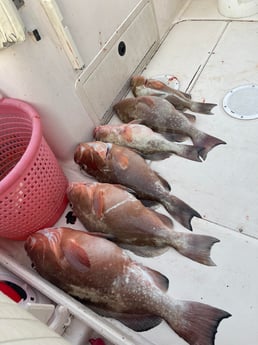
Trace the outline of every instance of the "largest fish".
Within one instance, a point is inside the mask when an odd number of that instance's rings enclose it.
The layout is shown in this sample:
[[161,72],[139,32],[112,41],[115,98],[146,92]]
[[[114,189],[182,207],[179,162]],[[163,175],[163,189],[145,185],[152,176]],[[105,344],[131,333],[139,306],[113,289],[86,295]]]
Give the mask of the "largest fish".
[[218,326],[221,320],[231,315],[224,311],[205,304],[191,301],[182,301],[170,297],[165,293],[168,288],[168,279],[160,273],[138,263],[129,258],[117,245],[105,239],[90,235],[84,232],[65,228],[40,230],[29,237],[25,244],[25,248],[37,271],[46,279],[70,294],[89,304],[93,308],[97,308],[98,312],[106,316],[114,317],[121,320],[126,319],[127,325],[136,330],[140,331],[148,329],[157,324],[160,318],[164,319],[176,333],[191,345],[213,345]]
[[106,183],[96,183],[98,182],[86,183],[74,182],[69,185],[67,192],[68,198],[72,206],[73,212],[77,216],[88,231],[101,232],[111,236],[111,239],[140,255],[147,256],[152,256],[159,255],[161,250],[170,246],[174,248],[183,255],[197,262],[208,265],[215,265],[210,257],[210,250],[213,244],[220,241],[218,239],[210,236],[181,232],[176,231],[170,218],[146,207],[137,199],[123,187]]
[[204,159],[205,159],[209,151],[214,147],[220,144],[225,144],[225,142],[217,138],[207,134],[199,130],[191,124],[191,122],[170,103],[165,99],[154,96],[143,96],[134,98],[130,97],[122,100],[116,104],[113,107],[119,118],[126,123],[136,120],[141,121],[141,123],[151,128],[155,131],[162,133],[169,133],[189,136],[197,147],[204,147],[198,154]]
[[90,175],[94,177],[100,182],[114,183],[123,185],[133,190],[139,198],[155,201],[161,203],[174,218],[185,227],[191,230],[191,219],[195,216],[201,218],[200,214],[194,210],[188,205],[170,193],[170,186],[166,180],[153,171],[142,157],[128,148],[113,144],[96,141],[78,144],[74,154],[74,159],[77,164]]

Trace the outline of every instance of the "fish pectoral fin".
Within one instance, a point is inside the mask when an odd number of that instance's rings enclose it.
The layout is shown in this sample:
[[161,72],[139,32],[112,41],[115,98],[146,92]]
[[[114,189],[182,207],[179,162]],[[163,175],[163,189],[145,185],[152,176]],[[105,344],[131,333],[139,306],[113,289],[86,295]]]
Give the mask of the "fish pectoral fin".
[[87,303],[86,305],[91,309],[98,314],[102,316],[111,318],[115,319],[119,321],[129,328],[130,328],[135,331],[139,332],[146,331],[153,328],[157,326],[161,323],[162,319],[162,318],[159,317],[154,315],[144,314],[126,313],[110,310],[108,310],[103,307]]
[[155,172],[163,186],[167,191],[171,191],[171,187],[170,185],[165,178],[162,177],[159,173]]
[[153,246],[139,246],[131,244],[119,243],[117,244],[122,248],[130,251],[139,256],[144,257],[153,257],[158,256],[166,252],[170,247],[165,247],[157,248]]
[[63,246],[63,252],[66,259],[73,268],[80,272],[84,272],[88,271],[91,265],[87,254],[83,248],[73,239],[69,239],[71,240],[65,242]]
[[184,112],[180,112],[182,115],[192,123],[194,123],[196,120],[196,116],[195,115]]
[[164,292],[165,292],[168,290],[169,284],[169,279],[164,275],[157,271],[146,266],[142,266],[142,269],[151,277],[153,282],[158,288]]

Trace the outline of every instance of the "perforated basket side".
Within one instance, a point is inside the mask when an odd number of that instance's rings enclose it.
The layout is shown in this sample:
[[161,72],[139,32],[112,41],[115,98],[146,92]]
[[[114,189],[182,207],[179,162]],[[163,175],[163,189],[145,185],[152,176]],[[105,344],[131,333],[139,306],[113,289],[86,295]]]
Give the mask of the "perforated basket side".
[[29,234],[42,228],[54,225],[64,210],[67,204],[66,194],[67,180],[62,171],[53,153],[42,135],[41,125],[39,116],[35,109],[28,104],[22,101],[8,98],[0,100],[0,215],[0,237],[5,237],[18,240],[26,239]]
[[44,227],[53,226],[64,210],[67,204],[66,192],[67,184],[67,180],[60,168],[53,153],[48,146],[44,138],[42,138],[42,142],[34,161],[27,173],[18,181],[4,198],[0,202],[0,236],[20,240],[26,239],[28,235]]

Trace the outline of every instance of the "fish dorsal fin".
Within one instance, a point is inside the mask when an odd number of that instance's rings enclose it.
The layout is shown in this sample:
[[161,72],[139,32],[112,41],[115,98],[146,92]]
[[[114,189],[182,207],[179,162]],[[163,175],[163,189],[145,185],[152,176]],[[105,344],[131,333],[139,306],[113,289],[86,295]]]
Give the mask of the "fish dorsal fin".
[[76,270],[83,273],[88,271],[91,265],[87,254],[83,248],[73,239],[69,239],[65,244],[63,247],[63,251],[66,259],[69,264]]
[[167,180],[162,177],[159,173],[155,172],[163,186],[166,190],[171,191],[171,187]]
[[123,243],[119,243],[119,246],[124,249],[128,250],[132,252],[138,256],[145,257],[153,257],[158,256],[164,253],[170,249],[170,247],[157,247],[157,248],[153,246],[138,246],[133,244]]
[[131,195],[132,193],[135,197],[137,195],[135,191],[132,189],[123,185],[119,184],[114,184],[114,186],[120,189],[130,193]]
[[148,273],[151,277],[154,283],[158,288],[164,292],[165,292],[168,290],[169,284],[169,279],[164,275],[157,271],[152,269],[145,266],[142,266],[143,270],[146,271],[147,275]]

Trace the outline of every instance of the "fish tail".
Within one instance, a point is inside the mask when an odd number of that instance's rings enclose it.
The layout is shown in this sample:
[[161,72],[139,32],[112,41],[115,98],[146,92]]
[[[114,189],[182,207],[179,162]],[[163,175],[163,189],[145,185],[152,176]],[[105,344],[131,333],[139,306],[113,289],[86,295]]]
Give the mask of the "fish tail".
[[178,151],[176,153],[177,155],[190,160],[195,161],[201,162],[199,151],[200,153],[203,149],[203,147],[199,147],[192,145],[186,145],[182,144],[177,146],[179,146],[179,147]]
[[215,266],[215,264],[210,257],[210,252],[213,245],[219,241],[217,238],[209,236],[188,233],[184,233],[180,232],[181,233],[177,233],[178,241],[173,245],[178,252],[187,257],[195,261],[208,266]]
[[218,326],[222,319],[227,318],[231,316],[228,312],[211,306],[203,303],[188,301],[176,301],[176,304],[172,307],[171,312],[168,312],[164,317],[172,329],[190,345],[214,345],[215,337],[217,330]]
[[200,131],[197,131],[197,135],[192,136],[192,139],[195,146],[201,147],[203,148],[199,150],[199,156],[204,160],[205,160],[209,151],[216,146],[222,144],[226,144],[226,142],[220,139]]
[[191,220],[194,217],[202,218],[201,215],[187,204],[178,198],[170,194],[166,195],[168,196],[162,198],[160,201],[172,217],[181,224],[188,229],[192,231]]
[[190,110],[194,112],[206,114],[212,114],[211,111],[217,104],[208,103],[196,102],[191,102]]

